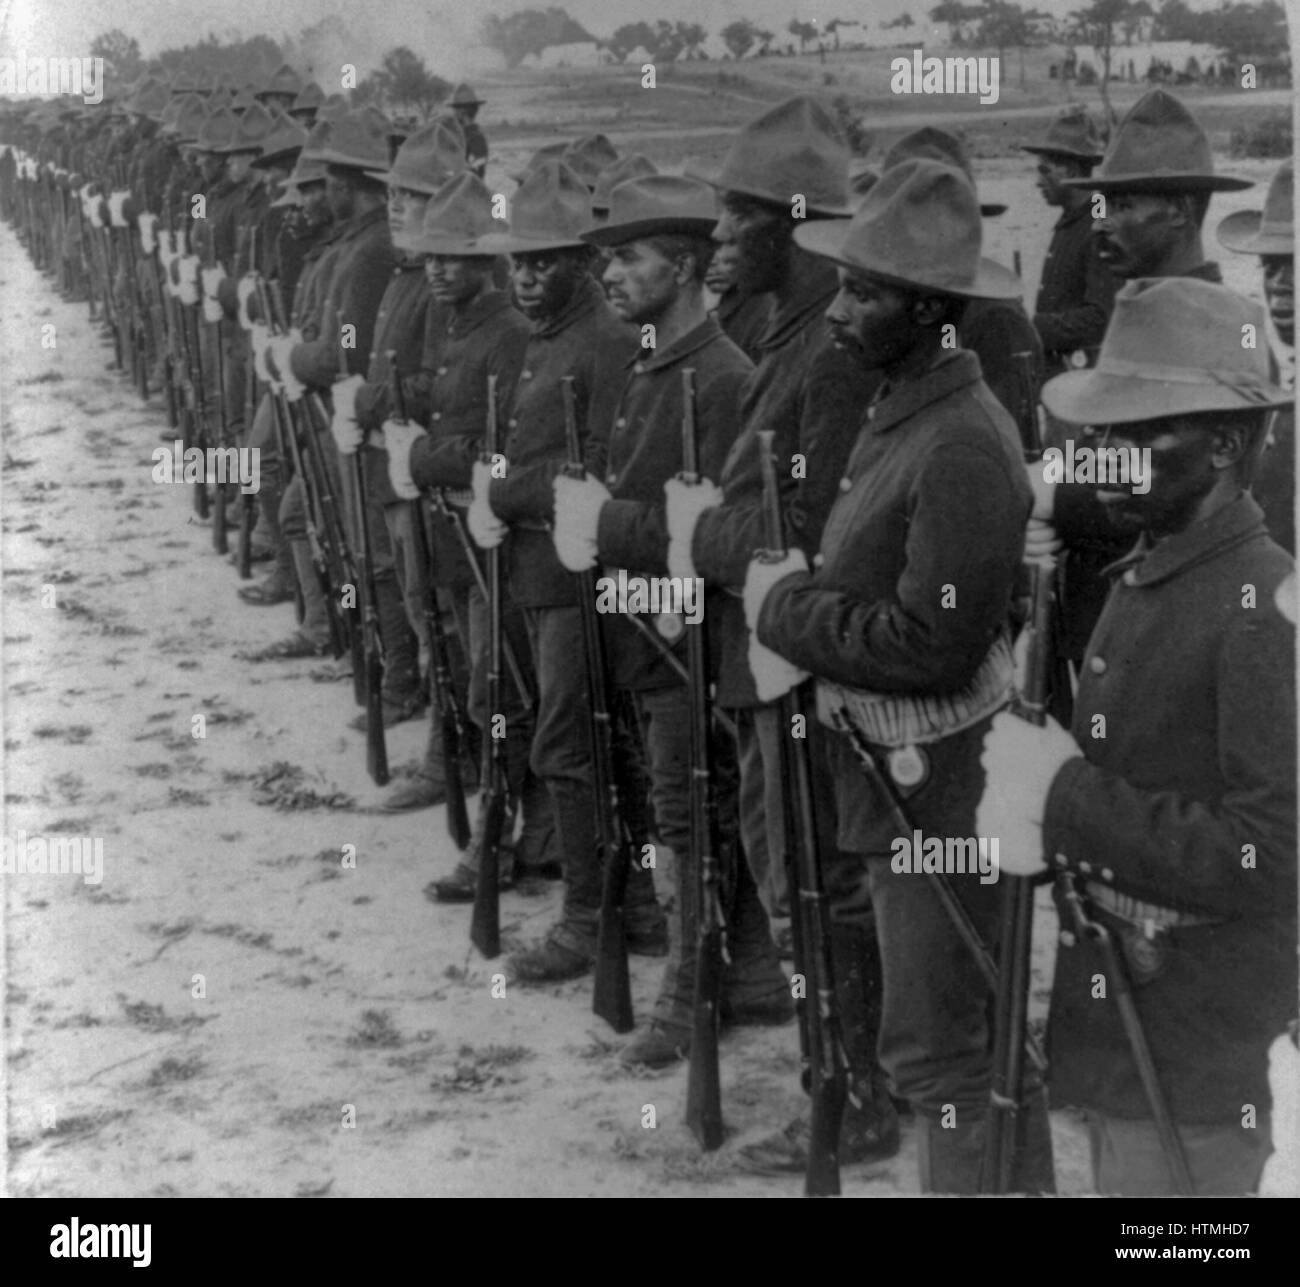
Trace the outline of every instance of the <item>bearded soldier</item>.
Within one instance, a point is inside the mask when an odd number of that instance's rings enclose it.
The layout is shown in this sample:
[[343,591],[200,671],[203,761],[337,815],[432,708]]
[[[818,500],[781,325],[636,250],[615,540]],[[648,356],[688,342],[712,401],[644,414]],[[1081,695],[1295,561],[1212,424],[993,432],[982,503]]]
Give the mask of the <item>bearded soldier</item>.
[[[1052,1100],[1087,1110],[1095,1190],[1141,1197],[1176,1192],[1182,1162],[1197,1195],[1252,1192],[1270,1147],[1267,1048],[1295,1015],[1296,791],[1294,627],[1278,603],[1295,564],[1269,537],[1248,487],[1262,444],[1267,411],[1290,399],[1270,378],[1266,352],[1242,345],[1243,328],[1264,326],[1264,310],[1217,285],[1178,278],[1134,281],[1120,292],[1095,371],[1062,374],[1044,387],[1049,412],[1083,432],[1090,445],[1149,457],[1148,485],[1099,484],[1098,494],[1113,524],[1137,545],[1110,569],[1111,592],[1084,656],[1071,737],[1050,720],[1042,731],[1010,716],[998,716],[984,756],[991,790],[981,809],[979,831],[1002,837],[1003,866],[1030,875],[1048,861],[1058,873],[1058,910],[1066,933],[1058,950],[1050,1013]],[[1163,1137],[1145,1074],[1152,1074],[1173,1125],[1173,1138]],[[1119,1003],[1130,994],[1149,1054],[1143,1054]],[[1098,924],[1118,950],[1099,953]]]

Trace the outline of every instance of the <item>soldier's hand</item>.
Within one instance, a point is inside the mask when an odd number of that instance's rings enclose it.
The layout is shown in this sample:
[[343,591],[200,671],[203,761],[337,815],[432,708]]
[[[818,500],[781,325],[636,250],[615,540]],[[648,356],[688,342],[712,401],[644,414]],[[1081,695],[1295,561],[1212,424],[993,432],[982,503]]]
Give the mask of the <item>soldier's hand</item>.
[[1049,522],[1053,518],[1056,488],[1057,484],[1046,481],[1043,463],[1039,462],[1025,462],[1026,473],[1033,495],[1033,506],[1030,518]]
[[986,774],[985,791],[976,815],[976,835],[999,839],[999,866],[1009,874],[1031,876],[1045,869],[1042,821],[1048,792],[1061,766],[1081,754],[1071,735],[1050,717],[1042,728],[1005,711],[995,717],[985,740],[980,762]]
[[1064,541],[1060,538],[1052,524],[1046,520],[1031,518],[1027,524],[1024,558],[1028,561],[1043,561],[1055,559],[1064,549]]
[[743,593],[743,598],[746,621],[751,631],[756,630],[763,604],[772,587],[778,582],[791,575],[808,571],[808,563],[804,552],[798,548],[792,548],[779,560],[752,559],[748,566]]
[[335,416],[355,421],[356,417],[356,401],[358,392],[365,383],[363,376],[352,374],[335,381],[331,388],[331,392]]
[[597,559],[597,532],[601,508],[612,497],[605,485],[587,475],[579,481],[560,474],[554,481],[554,519],[553,540],[559,562],[570,572],[581,572],[596,565]]
[[471,536],[479,547],[486,550],[499,546],[507,533],[507,525],[500,521],[492,511],[489,500],[489,490],[492,477],[492,465],[483,461],[475,461],[472,478],[473,498],[467,512],[467,527]]
[[387,455],[390,482],[395,493],[404,500],[417,499],[421,490],[414,484],[410,463],[411,449],[416,439],[425,435],[425,430],[415,422],[386,420],[383,425],[383,433]]
[[664,485],[666,504],[666,519],[669,537],[667,560],[670,574],[684,580],[694,579],[696,575],[692,554],[693,535],[701,514],[706,510],[721,505],[723,497],[721,490],[711,480],[703,479],[696,483],[690,483],[678,478],[671,478]]

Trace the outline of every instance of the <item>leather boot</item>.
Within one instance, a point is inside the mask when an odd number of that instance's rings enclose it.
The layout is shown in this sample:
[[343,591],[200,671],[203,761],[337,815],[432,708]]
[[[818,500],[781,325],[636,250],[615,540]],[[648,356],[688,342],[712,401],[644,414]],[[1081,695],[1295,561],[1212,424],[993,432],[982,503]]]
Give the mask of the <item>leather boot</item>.
[[979,1192],[986,1133],[986,1119],[969,1113],[965,1121],[960,1118],[947,1128],[941,1122],[918,1112],[916,1117],[918,1158],[920,1188],[923,1193],[948,1193],[975,1194]]
[[425,706],[420,700],[419,641],[411,627],[397,579],[393,574],[375,577],[376,609],[384,642],[384,671],[383,692],[386,705],[408,708],[413,715]]
[[290,541],[291,556],[298,583],[302,591],[304,603],[304,614],[299,630],[302,635],[316,643],[329,644],[330,630],[328,608],[317,577],[308,541],[304,539]]
[[557,836],[550,793],[543,781],[525,767],[519,810],[522,820],[521,830],[515,844],[516,856],[522,874],[554,878],[562,876]]
[[724,970],[721,1010],[722,1022],[737,1024],[779,1024],[791,1021],[796,1015],[789,980],[782,969],[770,931],[770,926],[746,862],[738,854],[731,866],[734,873],[734,889],[727,927],[731,960]]
[[441,731],[436,722],[431,719],[424,757],[416,773],[389,793],[378,807],[385,812],[405,812],[434,806],[445,802],[446,792]]

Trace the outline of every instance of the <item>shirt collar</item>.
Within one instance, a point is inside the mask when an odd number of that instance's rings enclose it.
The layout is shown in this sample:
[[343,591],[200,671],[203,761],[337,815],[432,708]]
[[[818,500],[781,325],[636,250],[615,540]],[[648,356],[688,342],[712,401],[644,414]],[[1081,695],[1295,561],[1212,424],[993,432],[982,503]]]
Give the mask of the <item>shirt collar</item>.
[[833,263],[810,256],[804,256],[800,263],[798,280],[789,298],[774,305],[763,334],[756,343],[757,348],[764,351],[782,346],[788,341],[792,334],[801,329],[814,317],[823,313],[838,290],[838,275]]
[[1243,492],[1205,520],[1153,543],[1144,531],[1131,552],[1105,569],[1107,576],[1122,577],[1127,586],[1147,586],[1171,579],[1185,571],[1265,532],[1264,514],[1249,492]]
[[886,432],[931,405],[946,398],[956,391],[980,381],[981,373],[978,357],[972,352],[960,349],[941,353],[935,364],[919,378],[909,381],[888,392],[883,384],[871,414],[872,427],[876,433]]

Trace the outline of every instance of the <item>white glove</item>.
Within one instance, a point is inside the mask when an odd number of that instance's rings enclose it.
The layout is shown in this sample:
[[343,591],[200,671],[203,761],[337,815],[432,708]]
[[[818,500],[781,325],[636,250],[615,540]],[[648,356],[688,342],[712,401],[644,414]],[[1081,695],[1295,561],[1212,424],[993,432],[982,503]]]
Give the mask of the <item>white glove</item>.
[[1047,794],[1061,766],[1081,754],[1071,735],[1050,717],[1044,727],[1037,727],[1005,710],[995,717],[985,740],[980,762],[986,774],[985,790],[976,814],[976,835],[999,840],[999,867],[1012,875],[1032,876],[1045,869],[1042,822]]
[[473,466],[472,482],[473,498],[467,512],[467,527],[471,536],[479,547],[486,550],[499,546],[507,534],[508,527],[497,518],[490,508],[488,493],[492,476],[492,467],[488,462],[476,461]]
[[280,381],[272,375],[266,361],[267,352],[272,338],[268,327],[260,322],[252,325],[250,329],[250,344],[254,362],[255,374],[259,380],[278,389]]
[[139,214],[137,221],[139,228],[142,248],[145,255],[151,255],[157,245],[155,230],[158,220],[158,216],[150,211]]
[[554,518],[553,541],[559,562],[570,572],[586,571],[597,563],[597,531],[601,509],[612,497],[605,485],[588,475],[579,481],[560,474],[554,481]]
[[125,228],[128,224],[123,212],[123,205],[130,195],[129,191],[125,190],[112,191],[108,202],[111,226]]
[[722,491],[707,477],[692,485],[676,477],[665,482],[666,518],[669,535],[667,561],[670,574],[683,580],[697,578],[691,552],[694,531],[701,513],[722,503]]
[[88,221],[94,221],[92,205],[95,199],[92,195],[93,182],[88,182],[76,191],[81,203],[83,215]]
[[178,268],[179,272],[178,296],[182,304],[189,305],[197,304],[199,300],[199,261],[197,256],[185,255],[180,257]]
[[774,702],[804,681],[810,674],[759,642],[756,636],[751,630],[748,637],[747,660],[755,681],[756,691],[760,701],[765,703]]
[[1275,1039],[1269,1049],[1269,1082],[1272,1095],[1272,1136],[1275,1150],[1266,1161],[1258,1190],[1260,1197],[1295,1197],[1300,1190],[1300,1051],[1288,1033],[1284,1032]]
[[353,420],[356,418],[355,403],[358,391],[365,383],[364,378],[356,373],[337,380],[332,386],[331,393],[336,417]]
[[340,454],[346,456],[354,455],[362,444],[364,434],[355,416],[347,415],[336,406],[331,419],[331,431],[337,448]]
[[162,229],[157,232],[159,258],[164,268],[168,268],[170,264],[177,255],[174,232],[170,229]]
[[1064,541],[1060,538],[1052,524],[1045,520],[1031,517],[1027,526],[1024,553],[1024,559],[1032,561],[1040,561],[1054,558],[1059,555],[1064,548]]
[[238,301],[238,320],[241,328],[252,333],[256,325],[250,317],[248,306],[249,300],[253,298],[256,292],[257,283],[253,275],[247,274],[239,279],[236,289]]
[[769,562],[757,558],[750,561],[747,571],[743,594],[746,621],[751,631],[756,630],[763,603],[773,585],[791,574],[808,571],[807,559],[801,548],[788,549],[781,561]]
[[305,392],[305,387],[293,374],[291,366],[291,355],[294,349],[301,340],[301,336],[291,333],[272,337],[269,346],[270,355],[284,388],[285,397],[290,403],[299,401]]
[[206,267],[201,270],[201,277],[204,291],[203,308],[204,319],[210,323],[217,323],[223,320],[224,313],[218,298],[218,291],[220,284],[225,277],[224,269],[217,265],[212,267]]
[[383,425],[383,433],[387,452],[390,483],[395,493],[404,500],[412,500],[418,498],[420,490],[413,481],[410,465],[411,448],[418,437],[425,435],[425,430],[415,422],[386,420]]

